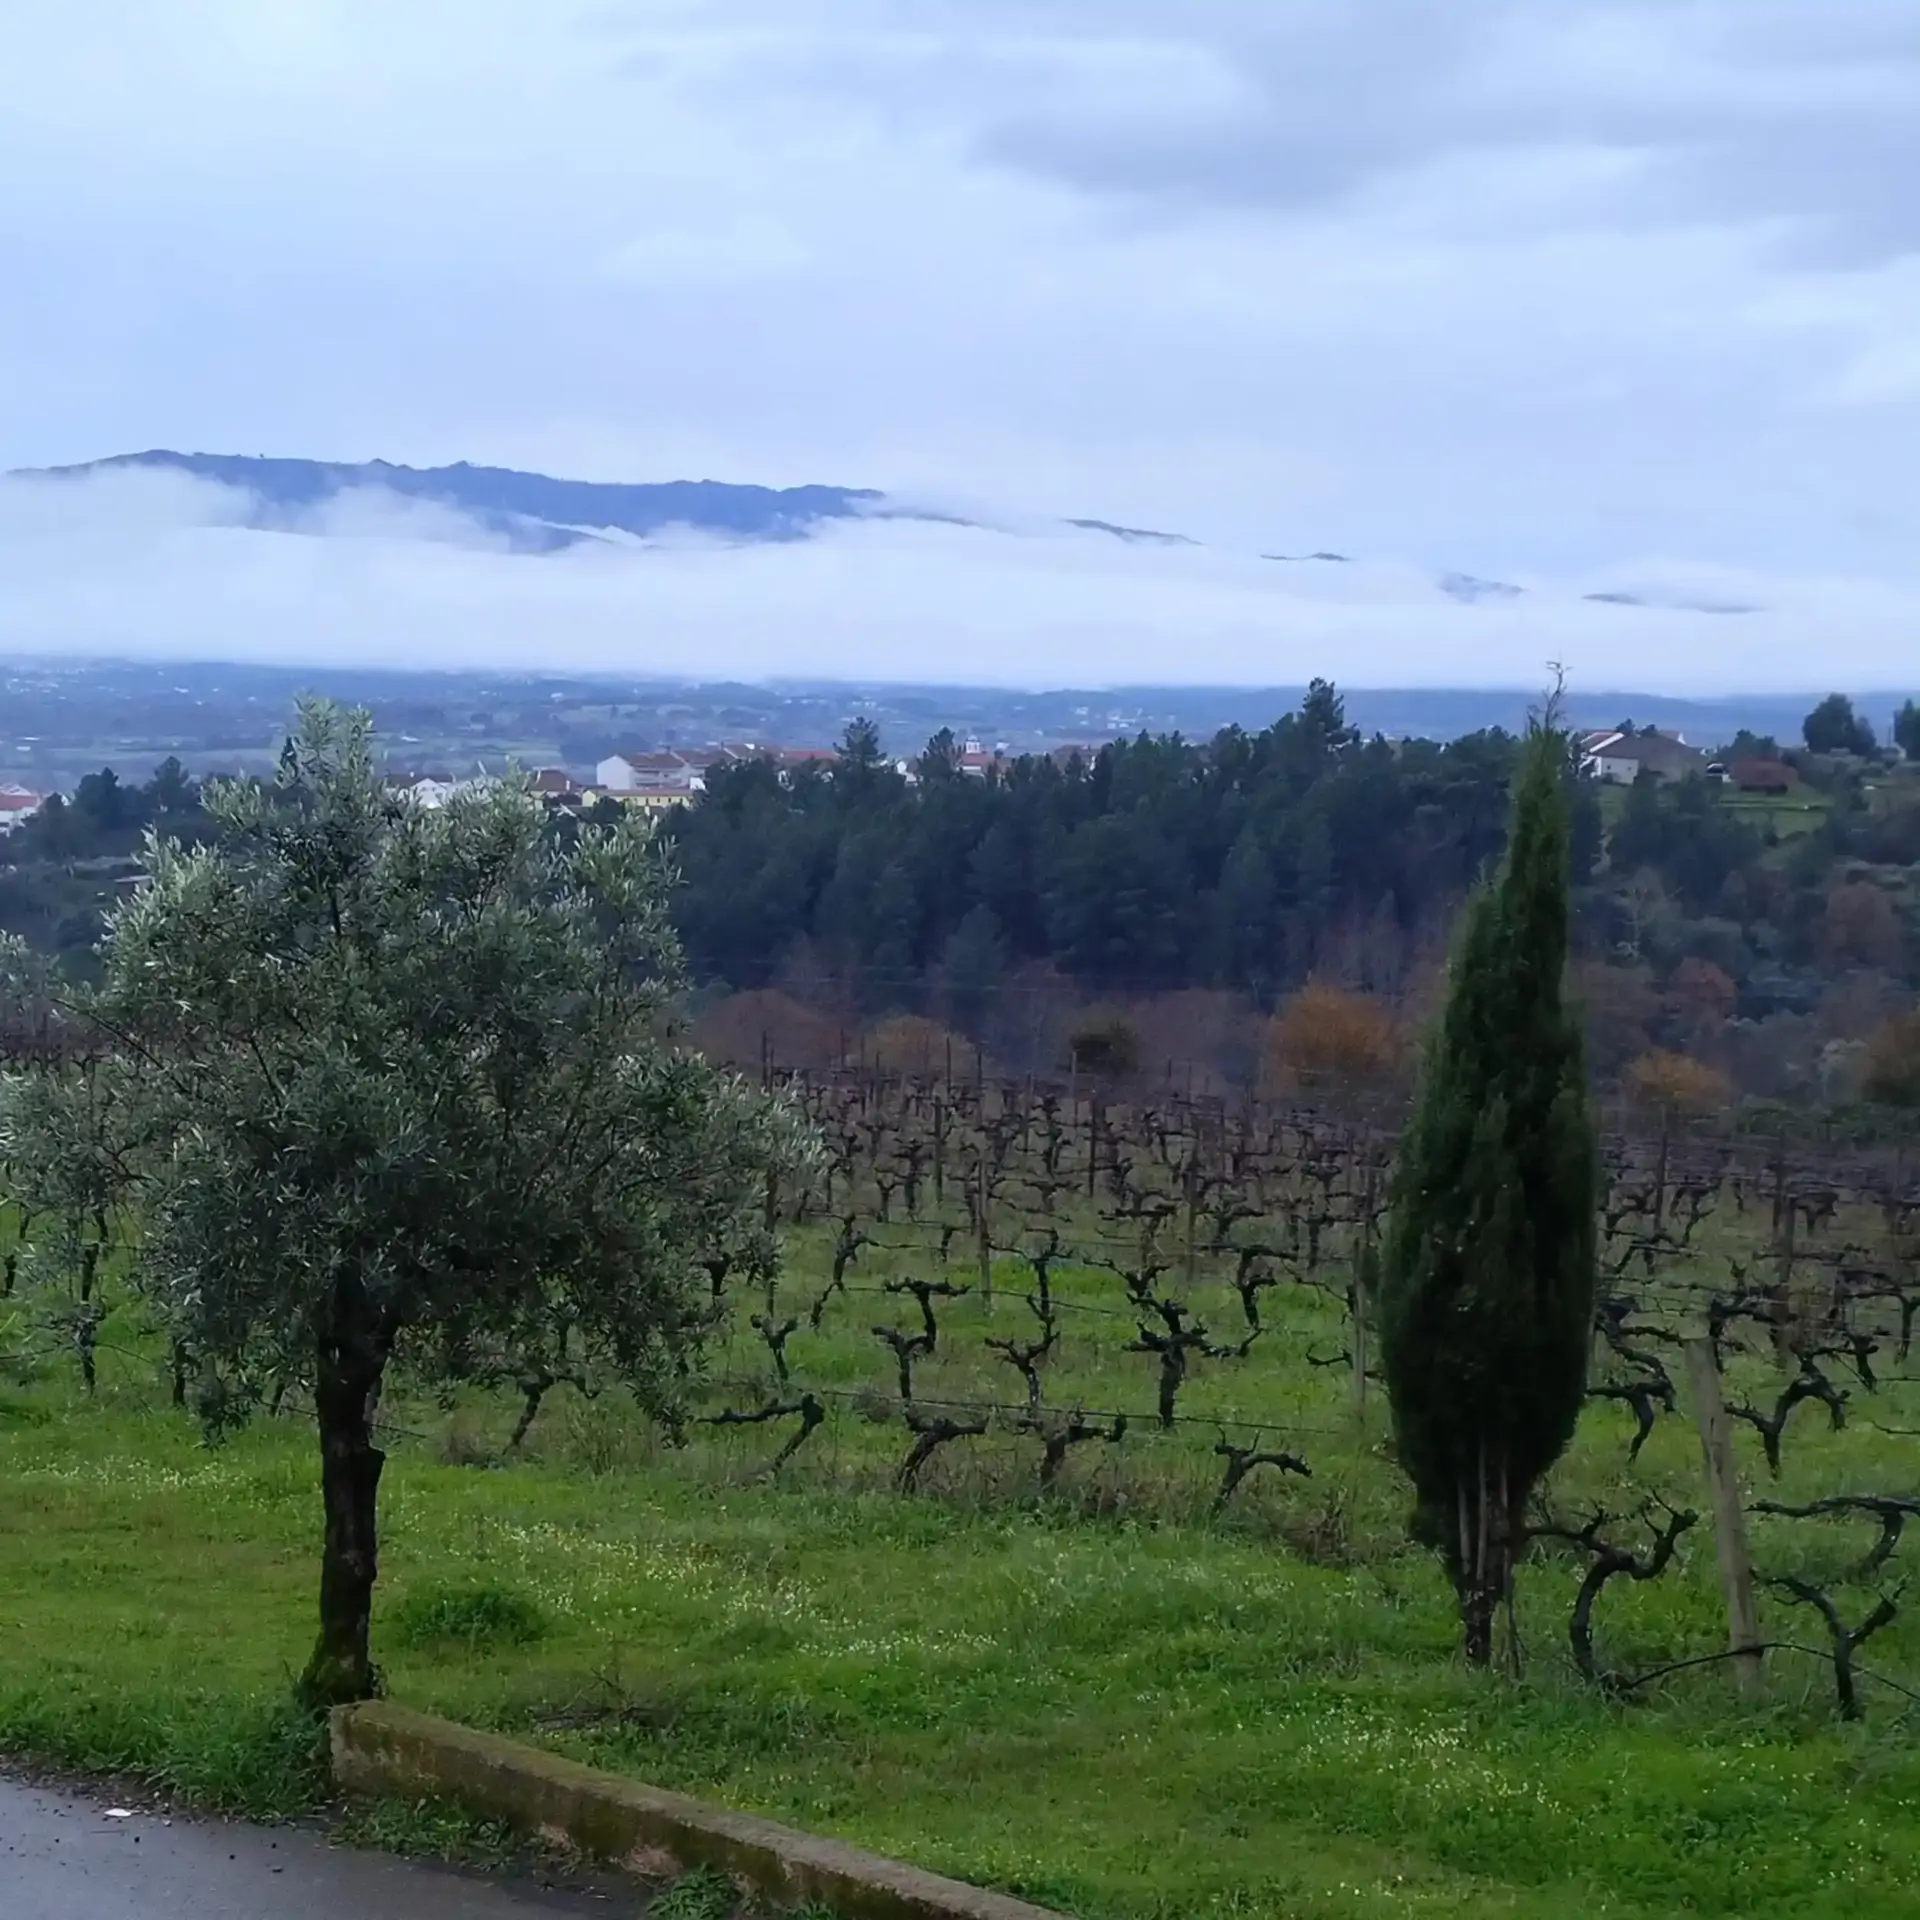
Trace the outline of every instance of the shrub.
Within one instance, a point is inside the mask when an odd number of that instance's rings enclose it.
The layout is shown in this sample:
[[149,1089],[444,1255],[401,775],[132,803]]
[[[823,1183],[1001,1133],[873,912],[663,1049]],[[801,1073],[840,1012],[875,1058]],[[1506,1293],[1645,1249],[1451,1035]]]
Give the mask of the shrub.
[[861,1064],[878,1073],[925,1078],[945,1075],[950,1069],[957,1076],[971,1077],[980,1066],[977,1050],[969,1040],[936,1021],[914,1014],[896,1014],[878,1023],[850,1050],[846,1065]]
[[1628,1068],[1625,1081],[1635,1097],[1670,1118],[1697,1117],[1726,1107],[1733,1091],[1727,1075],[1711,1065],[1684,1054],[1657,1050],[1641,1055]]
[[1869,1099],[1890,1106],[1920,1109],[1920,1011],[1898,1014],[1884,1023],[1870,1038],[1866,1047],[1864,1092]]
[[1091,1018],[1075,1029],[1068,1042],[1068,1065],[1077,1073],[1100,1079],[1125,1080],[1138,1074],[1142,1061],[1141,1038],[1133,1024],[1119,1015],[1102,1015]]
[[1403,1042],[1390,1008],[1372,996],[1316,982],[1299,991],[1274,1018],[1269,1037],[1269,1056],[1282,1081],[1306,1091],[1351,1091],[1379,1085],[1391,1079],[1404,1058]]

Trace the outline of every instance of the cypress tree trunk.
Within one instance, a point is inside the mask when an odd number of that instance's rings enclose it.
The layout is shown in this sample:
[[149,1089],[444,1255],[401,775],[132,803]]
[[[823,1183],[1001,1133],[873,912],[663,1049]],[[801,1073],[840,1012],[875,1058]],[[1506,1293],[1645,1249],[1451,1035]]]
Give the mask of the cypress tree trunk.
[[1417,1102],[1397,1162],[1380,1289],[1381,1348],[1400,1461],[1415,1486],[1415,1536],[1439,1551],[1457,1594],[1465,1656],[1478,1667],[1493,1663],[1500,1610],[1510,1603],[1529,1494],[1571,1438],[1584,1398],[1594,1304],[1598,1174],[1579,1023],[1561,997],[1570,926],[1570,831],[1565,740],[1549,727],[1530,733],[1516,781],[1508,854],[1497,880],[1471,903],[1453,965],[1446,1007],[1428,1044]]
[[1515,1509],[1510,1496],[1511,1479],[1504,1460],[1489,1460],[1483,1455],[1475,1473],[1456,1486],[1458,1520],[1456,1537],[1449,1545],[1448,1562],[1459,1603],[1465,1655],[1471,1664],[1485,1668],[1493,1663],[1499,1611],[1512,1599],[1515,1562],[1524,1531],[1524,1511]]
[[374,1444],[374,1416],[383,1368],[362,1350],[347,1350],[345,1343],[322,1341],[317,1355],[315,1402],[321,1448],[324,1521],[318,1640],[300,1685],[301,1698],[312,1708],[321,1709],[373,1697],[379,1679],[370,1656],[371,1607],[377,1572],[377,1492],[385,1455]]

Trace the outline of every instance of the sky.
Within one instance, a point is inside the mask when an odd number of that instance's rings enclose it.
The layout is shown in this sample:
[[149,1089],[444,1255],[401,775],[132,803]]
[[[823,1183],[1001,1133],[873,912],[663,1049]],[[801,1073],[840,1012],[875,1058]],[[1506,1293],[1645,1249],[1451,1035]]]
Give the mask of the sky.
[[[513,559],[374,511],[323,538],[239,532],[207,498],[0,496],[0,645],[472,657],[567,653],[571,665],[956,677],[1285,681],[1319,669],[1359,684],[1531,682],[1550,656],[1581,678],[1678,690],[1920,682],[1920,11],[1911,0],[583,0],[0,0],[0,468],[57,464],[150,446],[435,464],[464,458],[603,480],[693,477],[874,486],[1028,527],[1062,514],[1179,529],[1207,546],[1177,555],[1036,535],[861,526],[802,550]],[[1766,611],[1742,618],[1593,607],[1582,592],[1624,579],[1711,579]],[[1522,603],[1462,610],[1418,583],[1447,568],[1529,583]],[[1368,563],[1336,590],[1256,560],[1322,547]]]

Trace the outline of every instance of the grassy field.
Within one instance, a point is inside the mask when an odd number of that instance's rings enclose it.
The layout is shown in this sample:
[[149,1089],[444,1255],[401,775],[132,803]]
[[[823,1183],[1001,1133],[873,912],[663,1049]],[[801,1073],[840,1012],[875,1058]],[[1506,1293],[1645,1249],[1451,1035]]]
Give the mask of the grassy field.
[[[1349,1374],[1304,1359],[1341,1336],[1327,1297],[1302,1287],[1266,1301],[1275,1334],[1243,1362],[1199,1362],[1181,1412],[1259,1420],[1309,1459],[1312,1479],[1261,1472],[1210,1520],[1220,1465],[1208,1422],[1076,1448],[1053,1499],[1036,1498],[1037,1442],[1013,1423],[941,1451],[916,1499],[889,1488],[908,1437],[887,1412],[891,1359],[868,1329],[913,1320],[913,1301],[873,1292],[839,1297],[789,1341],[794,1378],[833,1391],[831,1419],[774,1483],[760,1473],[787,1428],[701,1429],[668,1452],[612,1398],[555,1397],[521,1460],[501,1464],[510,1404],[394,1396],[377,1648],[395,1697],[1090,1916],[1479,1916],[1912,1915],[1920,1872],[1920,1762],[1910,1701],[1870,1683],[1864,1724],[1838,1724],[1822,1662],[1775,1654],[1767,1705],[1741,1709],[1721,1668],[1678,1675],[1632,1707],[1608,1703],[1576,1680],[1564,1649],[1575,1564],[1547,1556],[1524,1571],[1521,1619],[1530,1672],[1518,1685],[1468,1675],[1438,1568],[1406,1543],[1380,1406],[1355,1415]],[[310,1634],[318,1517],[314,1444],[297,1420],[271,1421],[211,1452],[165,1398],[124,1314],[109,1326],[98,1402],[83,1402],[63,1362],[0,1394],[0,1746],[90,1767],[135,1767],[209,1803],[285,1813],[316,1792],[306,1738],[283,1704]],[[1779,1494],[1911,1488],[1917,1390],[1892,1381],[1836,1435],[1817,1406],[1794,1416]],[[1598,1617],[1604,1657],[1630,1667],[1689,1657],[1724,1644],[1706,1524],[1662,1582],[1609,1588]],[[1706,1507],[1686,1420],[1668,1417],[1630,1471],[1625,1414],[1595,1406],[1552,1495],[1571,1514],[1656,1491]],[[1066,1273],[1061,1297],[1080,1302],[1053,1404],[1152,1411],[1153,1361],[1129,1353],[1113,1274]],[[1031,1321],[1018,1262],[1002,1262],[992,1321],[977,1296],[941,1304],[941,1348],[921,1369],[922,1394],[1017,1403],[1017,1376],[983,1344]],[[1762,1565],[1834,1576],[1871,1542],[1871,1529],[1757,1523]],[[765,1345],[739,1326],[716,1353],[708,1406],[752,1406],[770,1381]],[[1899,1619],[1860,1656],[1875,1673],[1920,1675],[1920,1621]],[[802,1240],[787,1312],[823,1287],[822,1244]],[[1768,1633],[1818,1646],[1813,1616],[1771,1605]],[[1237,1303],[1216,1275],[1198,1296],[1224,1332]],[[873,1249],[850,1278],[876,1289],[893,1268]],[[1757,1359],[1735,1373],[1734,1390],[1771,1396]],[[1872,1590],[1837,1589],[1854,1616]]]
[[1765,835],[1770,831],[1781,841],[1787,841],[1812,831],[1823,823],[1833,809],[1829,796],[1807,788],[1800,788],[1783,795],[1730,792],[1723,794],[1722,803],[1731,815]]
[[[1770,833],[1780,842],[1788,842],[1818,828],[1832,812],[1832,799],[1826,794],[1802,785],[1784,794],[1744,792],[1725,786],[1716,789],[1718,803],[1729,815],[1764,836]],[[1632,789],[1622,784],[1603,783],[1598,790],[1602,822],[1609,828],[1617,823],[1627,804]]]

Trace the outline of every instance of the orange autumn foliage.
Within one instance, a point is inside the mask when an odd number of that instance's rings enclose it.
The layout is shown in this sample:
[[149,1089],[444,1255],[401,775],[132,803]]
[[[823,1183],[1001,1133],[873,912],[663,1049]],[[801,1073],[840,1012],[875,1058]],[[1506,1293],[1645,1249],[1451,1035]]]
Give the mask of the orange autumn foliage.
[[1270,1023],[1267,1053],[1272,1076],[1285,1086],[1308,1092],[1323,1090],[1348,1092],[1383,1085],[1399,1071],[1405,1051],[1402,1035],[1391,1009],[1372,996],[1314,981],[1291,998]]
[[925,1078],[944,1077],[950,1070],[955,1076],[971,1078],[983,1064],[973,1043],[935,1020],[914,1014],[896,1014],[880,1021],[849,1047],[845,1065],[865,1067],[881,1074]]
[[1726,1074],[1709,1064],[1680,1053],[1658,1050],[1640,1056],[1627,1069],[1626,1082],[1635,1097],[1673,1117],[1698,1117],[1725,1107],[1732,1097],[1732,1085]]

